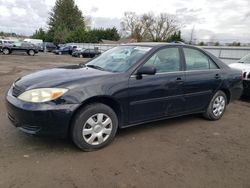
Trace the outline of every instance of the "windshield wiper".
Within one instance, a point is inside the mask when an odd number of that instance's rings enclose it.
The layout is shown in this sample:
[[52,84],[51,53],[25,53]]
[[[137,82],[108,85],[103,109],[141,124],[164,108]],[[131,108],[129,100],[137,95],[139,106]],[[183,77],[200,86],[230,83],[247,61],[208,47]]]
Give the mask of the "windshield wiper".
[[100,70],[104,71],[108,71],[107,70],[99,66],[95,65],[85,65],[88,67]]

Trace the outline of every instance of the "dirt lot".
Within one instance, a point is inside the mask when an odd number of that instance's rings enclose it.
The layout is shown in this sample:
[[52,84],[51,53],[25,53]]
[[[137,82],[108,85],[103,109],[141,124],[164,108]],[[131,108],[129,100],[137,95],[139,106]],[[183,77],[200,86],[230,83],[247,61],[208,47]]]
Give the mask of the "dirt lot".
[[158,122],[120,130],[114,142],[106,148],[92,153],[80,152],[69,140],[58,140],[51,138],[39,138],[26,135],[13,127],[7,119],[6,114],[4,96],[11,83],[20,76],[41,69],[82,62],[84,60],[67,56],[60,56],[39,54],[34,57],[30,57],[26,55],[13,55],[5,56],[0,54],[0,188],[57,187],[63,188],[90,187],[168,187],[173,188],[177,187],[202,188],[210,187],[219,188],[250,188],[250,182],[250,100],[236,101],[229,106],[224,116],[220,121],[214,122],[207,121],[198,116],[191,116]]

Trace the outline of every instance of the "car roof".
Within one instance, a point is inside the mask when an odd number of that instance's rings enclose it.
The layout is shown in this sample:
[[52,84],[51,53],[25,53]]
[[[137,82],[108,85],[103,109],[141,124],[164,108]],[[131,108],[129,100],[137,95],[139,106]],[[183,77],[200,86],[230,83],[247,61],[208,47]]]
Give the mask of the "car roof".
[[191,45],[187,45],[182,42],[175,42],[171,43],[163,42],[139,42],[137,43],[132,43],[122,44],[122,46],[140,46],[144,47],[142,46],[149,47],[155,47],[170,46],[189,46]]

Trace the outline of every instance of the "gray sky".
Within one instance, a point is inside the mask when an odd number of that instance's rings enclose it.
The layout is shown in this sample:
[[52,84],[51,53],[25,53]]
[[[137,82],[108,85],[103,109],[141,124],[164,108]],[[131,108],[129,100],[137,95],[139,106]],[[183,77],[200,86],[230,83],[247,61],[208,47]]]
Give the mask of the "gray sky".
[[[146,12],[152,12],[156,14],[163,12],[172,14],[176,14],[178,18],[184,26],[183,31],[184,38],[189,38],[191,29],[195,26],[195,38],[207,40],[221,41],[236,40],[250,42],[250,0],[156,0],[152,1],[140,0],[128,0],[124,1],[112,0],[89,0],[91,1],[76,0],[76,3],[82,11],[84,16],[90,16],[92,19],[92,27],[111,27],[115,26],[119,28],[121,19],[125,11],[132,11],[138,14],[142,14]],[[0,30],[22,34],[30,35],[37,29],[40,27],[46,27],[48,13],[54,5],[55,0],[0,0]]]

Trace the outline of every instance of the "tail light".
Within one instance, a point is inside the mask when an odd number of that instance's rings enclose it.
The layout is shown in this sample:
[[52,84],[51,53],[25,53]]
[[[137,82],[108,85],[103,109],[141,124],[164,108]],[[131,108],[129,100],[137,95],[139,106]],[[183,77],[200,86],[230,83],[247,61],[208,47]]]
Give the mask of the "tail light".
[[241,80],[245,79],[244,78],[244,72],[242,70],[240,77]]

